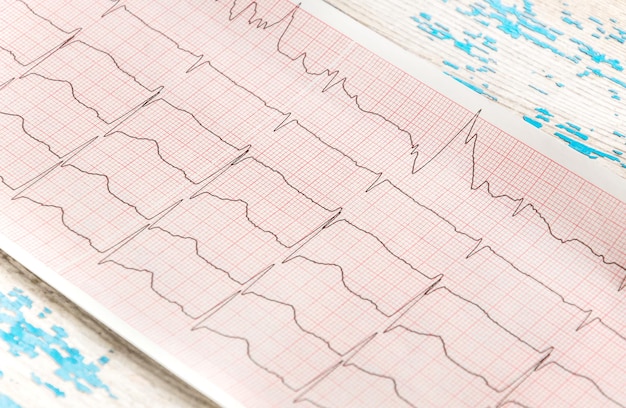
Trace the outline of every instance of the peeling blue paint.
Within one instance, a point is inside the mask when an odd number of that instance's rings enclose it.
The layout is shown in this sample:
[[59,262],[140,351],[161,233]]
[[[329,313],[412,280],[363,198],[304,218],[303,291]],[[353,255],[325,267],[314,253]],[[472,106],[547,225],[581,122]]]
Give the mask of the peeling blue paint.
[[592,73],[597,76],[603,78],[605,78],[618,85],[626,89],[626,81],[621,80],[615,77],[604,74],[600,69],[596,68],[588,67],[589,72]]
[[610,160],[620,162],[619,158],[612,155],[593,148],[588,146],[565,135],[559,132],[555,132],[554,134],[561,139],[568,143],[570,147],[574,149],[588,157],[592,159],[596,159],[601,156]]
[[528,86],[532,89],[533,89],[539,92],[544,95],[548,95],[549,94],[545,91],[533,85],[529,84]]
[[496,51],[498,50],[495,44],[497,41],[497,40],[491,37],[487,36],[485,36],[482,44],[486,47],[492,49],[490,50]]
[[[99,377],[100,368],[96,364],[87,362],[79,350],[73,347],[67,342],[68,334],[62,327],[54,325],[47,329],[38,326],[28,320],[24,313],[25,309],[32,309],[33,301],[19,289],[14,289],[6,294],[0,291],[0,341],[4,341],[8,346],[8,352],[15,357],[26,356],[30,358],[36,358],[46,356],[55,363],[57,367],[53,373],[58,379],[73,384],[76,389],[85,393],[92,393],[96,390],[101,389],[107,392],[110,397],[115,398],[108,387]],[[42,381],[38,374],[33,373],[31,378],[37,383],[46,387],[59,396],[65,395],[62,390],[48,382]],[[37,315],[40,319],[51,313],[50,309],[46,309]]]
[[474,91],[480,94],[482,94],[493,100],[497,100],[497,98],[487,93],[481,88],[467,81],[452,74],[448,72],[443,73],[449,76],[458,82],[464,85]]
[[550,31],[554,33],[555,34],[560,35],[558,36],[564,35],[564,32],[555,28],[551,27],[550,26],[549,31]]
[[563,21],[568,24],[576,26],[578,29],[582,30],[583,28],[582,23],[579,21],[573,19],[567,15],[563,17],[562,16],[562,21]]
[[619,101],[621,98],[617,91],[612,89],[609,89],[610,95],[611,93],[611,98]]
[[618,71],[623,71],[624,69],[618,59],[609,58],[604,54],[596,50],[588,44],[582,41],[575,38],[571,38],[570,41],[571,41],[579,46],[578,49],[582,52],[590,57],[594,62],[599,63],[605,63],[609,65],[614,69]]
[[593,22],[594,22],[599,25],[603,25],[603,23],[597,18],[593,16],[588,17],[589,20]]
[[444,59],[443,64],[452,68],[456,70],[460,69],[459,68],[459,66],[453,63],[446,60],[445,61]]
[[581,132],[581,128],[568,122],[565,123],[567,124],[557,124],[556,127],[560,129],[564,130],[569,133],[578,137],[583,140],[588,140],[589,136]]
[[31,378],[35,384],[44,386],[50,390],[54,393],[56,397],[65,397],[65,393],[61,390],[55,386],[50,383],[42,381],[40,377],[33,373],[31,373]]
[[542,123],[529,117],[525,115],[523,116],[523,120],[535,127],[537,128],[541,128],[543,125]]
[[23,408],[8,396],[0,392],[0,408]]
[[589,76],[591,73],[591,71],[587,70],[584,71],[576,74],[577,76],[583,78],[581,77]]
[[551,119],[546,116],[539,114],[535,116],[536,118],[541,120],[547,123],[549,123]]
[[463,34],[464,34],[468,36],[473,39],[481,38],[483,34],[480,32],[475,34],[465,30],[464,29]]

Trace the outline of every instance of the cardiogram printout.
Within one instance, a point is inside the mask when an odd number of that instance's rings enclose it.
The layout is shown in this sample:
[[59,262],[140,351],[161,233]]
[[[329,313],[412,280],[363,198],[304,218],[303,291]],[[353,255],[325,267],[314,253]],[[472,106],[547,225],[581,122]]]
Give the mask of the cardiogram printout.
[[199,390],[225,406],[284,407],[625,407],[626,399],[626,193],[623,182],[587,165],[494,105],[471,94],[323,3],[305,0],[299,7],[288,1],[0,0],[0,246],[80,305]]

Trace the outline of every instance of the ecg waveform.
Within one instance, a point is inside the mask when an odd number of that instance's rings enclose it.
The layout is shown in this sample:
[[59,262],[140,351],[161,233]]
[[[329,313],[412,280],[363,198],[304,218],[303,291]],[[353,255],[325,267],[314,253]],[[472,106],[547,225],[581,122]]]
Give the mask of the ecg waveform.
[[[228,345],[218,352],[242,363],[230,387],[237,399],[253,386],[255,375],[272,385],[262,391],[266,406],[314,405],[319,407],[380,406],[626,406],[626,226],[626,204],[606,194],[448,99],[283,0],[202,3],[129,0],[90,3],[23,0],[6,0],[6,11],[16,21],[0,33],[0,61],[8,67],[0,78],[0,191],[11,211],[55,210],[58,240],[83,239],[93,260],[82,281],[73,275],[77,286],[87,287],[111,268],[149,276],[149,292],[178,310],[176,315],[159,316],[159,306],[144,312],[164,327],[177,316],[190,320],[188,330],[177,334],[176,341],[187,346],[186,355],[202,355],[216,343],[191,341],[204,333]],[[203,374],[220,385],[223,359],[217,354],[205,361]],[[126,319],[142,328],[141,315]]]

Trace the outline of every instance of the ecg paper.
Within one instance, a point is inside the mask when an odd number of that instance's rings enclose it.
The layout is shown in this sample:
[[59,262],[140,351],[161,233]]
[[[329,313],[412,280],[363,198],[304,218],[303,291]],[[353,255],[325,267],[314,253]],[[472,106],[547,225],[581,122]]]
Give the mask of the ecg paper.
[[0,27],[0,246],[83,307],[203,393],[226,406],[281,407],[626,407],[626,192],[623,181],[587,167],[565,150],[544,141],[538,132],[468,92],[324,4],[309,0],[298,6],[287,1],[1,0]]

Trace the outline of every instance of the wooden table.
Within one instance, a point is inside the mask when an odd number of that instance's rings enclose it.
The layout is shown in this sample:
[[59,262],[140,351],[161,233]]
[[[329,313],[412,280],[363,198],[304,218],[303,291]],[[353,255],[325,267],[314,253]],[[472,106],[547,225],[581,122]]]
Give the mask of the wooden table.
[[[626,126],[624,105],[626,97],[626,9],[619,0],[605,1],[600,8],[592,2],[573,2],[566,6],[562,1],[520,2],[515,9],[498,6],[493,2],[410,0],[327,0],[331,4],[417,55],[435,64],[450,77],[511,109],[531,124],[544,130],[546,137],[559,138],[601,166],[608,167],[614,172],[626,178]],[[10,399],[25,406],[107,406],[209,407],[211,403],[151,361],[140,352],[69,302],[61,295],[2,253],[0,257],[0,293],[6,294],[18,287],[33,303],[31,312],[39,327],[52,333],[55,326],[63,328],[67,335],[64,341],[86,359],[100,367],[99,376],[118,398],[113,400],[104,392],[92,393],[68,392],[64,398],[46,384],[47,379],[32,377],[35,370],[49,363],[43,353],[33,357],[10,355],[5,343],[0,343],[0,393],[0,406],[10,406]],[[40,309],[42,314],[38,321],[34,317]]]

